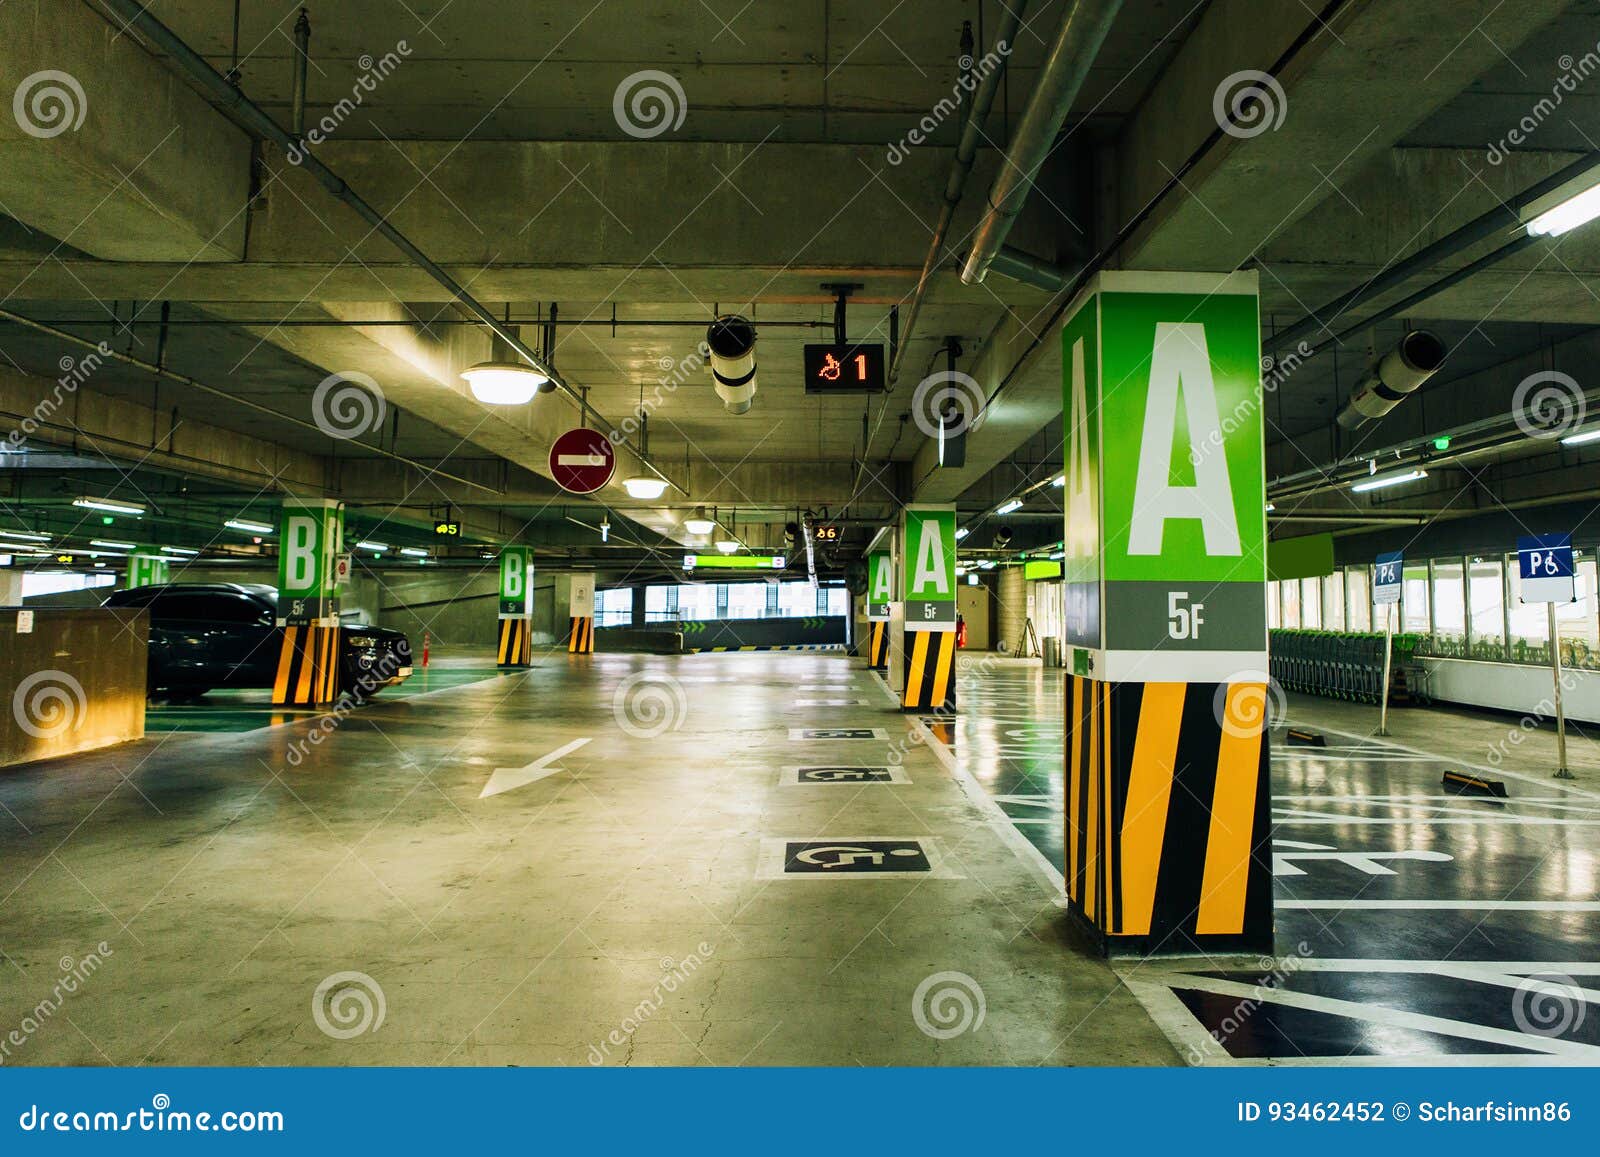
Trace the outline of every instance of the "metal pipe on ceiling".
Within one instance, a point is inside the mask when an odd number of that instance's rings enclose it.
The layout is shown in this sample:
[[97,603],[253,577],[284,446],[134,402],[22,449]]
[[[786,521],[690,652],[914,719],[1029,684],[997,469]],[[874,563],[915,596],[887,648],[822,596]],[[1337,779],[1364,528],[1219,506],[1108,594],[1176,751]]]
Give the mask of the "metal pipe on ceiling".
[[291,131],[296,139],[303,137],[304,128],[311,29],[307,10],[302,6],[295,24],[293,40],[295,53],[293,64],[291,103]]
[[[500,320],[393,225],[382,212],[369,203],[272,118],[145,8],[138,0],[101,0],[123,23],[149,39],[202,88],[217,104],[249,133],[277,144],[288,155],[298,155],[300,163],[330,194],[345,204],[449,293],[451,297],[520,355],[530,366],[544,374],[578,405],[583,419],[595,421],[600,429],[616,429],[588,403],[587,399],[561,377],[554,367],[522,341],[515,328]],[[674,482],[642,456],[640,463],[671,487]]]
[[943,202],[924,263],[908,307],[888,374],[888,382],[891,386],[897,379],[924,300],[929,279],[941,260],[941,251],[975,161],[976,152],[983,134],[983,125],[997,95],[1026,5],[1026,0],[1016,0],[1010,5],[1002,5],[1002,20],[994,43],[1002,49],[999,65],[982,78],[965,121],[943,194]]
[[[96,342],[0,308],[0,320],[14,323],[80,347],[94,350],[98,356],[107,356],[117,361],[266,415],[327,437],[327,431],[313,423],[275,410],[209,385],[194,378]],[[432,477],[441,478],[493,494],[499,494],[494,488],[464,477],[457,476],[371,444],[356,442],[360,448],[410,467]]]
[[[467,325],[476,326],[482,324],[476,318],[439,318],[428,320],[396,319],[346,320],[335,318],[235,319],[218,317],[172,319],[162,322],[130,322],[125,324],[163,324],[169,327],[262,327],[285,328],[334,327],[422,327]],[[612,328],[704,328],[710,323],[705,319],[613,320],[602,317],[562,321],[562,327],[586,326]],[[832,328],[832,321],[771,320],[761,322],[761,329],[785,327],[815,329]],[[49,325],[77,325],[100,324],[100,318],[48,318],[36,320]],[[545,318],[507,319],[504,324],[517,327],[546,325]]]
[[[1516,194],[1484,213],[1382,271],[1361,285],[1334,299],[1296,323],[1274,335],[1271,344],[1280,349],[1291,346],[1319,328],[1331,330],[1332,323],[1344,312],[1363,299],[1377,296],[1424,270],[1502,231],[1521,226],[1521,210],[1567,184],[1600,171],[1600,152],[1593,152]],[[1329,343],[1324,341],[1314,347],[1319,349]]]
[[980,222],[960,276],[964,284],[981,282],[1020,212],[1041,166],[1055,145],[1057,137],[1121,7],[1123,0],[1076,0],[1068,6],[1000,170],[989,193],[987,210]]

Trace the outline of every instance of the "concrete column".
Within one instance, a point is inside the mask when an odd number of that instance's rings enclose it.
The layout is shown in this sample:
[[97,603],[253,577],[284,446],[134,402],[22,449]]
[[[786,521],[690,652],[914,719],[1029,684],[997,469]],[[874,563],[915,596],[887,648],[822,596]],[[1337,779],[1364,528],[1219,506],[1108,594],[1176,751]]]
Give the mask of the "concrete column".
[[915,504],[903,508],[901,524],[902,564],[905,634],[903,663],[905,675],[900,704],[903,711],[952,713],[956,710],[955,647],[957,608],[956,583],[956,512],[953,504]]
[[641,584],[632,588],[632,600],[630,622],[631,627],[637,629],[647,627],[647,587]]
[[278,616],[283,635],[273,692],[274,704],[314,705],[331,703],[339,696],[340,604],[337,569],[343,550],[343,507],[334,500],[285,501],[279,527]]
[[1005,654],[1015,655],[1020,652],[1027,615],[1027,591],[1022,566],[1008,566],[997,570],[997,618],[998,637],[994,648]]
[[22,584],[23,572],[8,567],[0,569],[0,606],[22,606]]
[[127,589],[143,586],[164,584],[170,581],[170,559],[157,553],[145,551],[131,553],[128,557],[124,584]]
[[554,624],[559,637],[564,630],[568,654],[592,654],[594,650],[594,620],[595,576],[593,572],[558,573],[555,577],[555,607]]
[[506,546],[500,553],[499,582],[497,664],[503,667],[525,667],[531,665],[534,570],[532,549],[524,546]]
[[881,672],[888,669],[888,639],[891,605],[895,598],[894,589],[895,558],[891,542],[886,541],[885,545],[867,553],[868,587],[864,602],[864,616],[866,620],[865,645],[861,650],[869,668]]
[[1109,953],[1172,954],[1224,951],[1269,952],[1273,943],[1269,814],[1265,597],[1266,530],[1256,274],[1106,273],[1092,280],[1063,327],[1066,460],[1064,538],[1065,632],[1070,654],[1065,737],[1068,810],[1065,874],[1070,911]]

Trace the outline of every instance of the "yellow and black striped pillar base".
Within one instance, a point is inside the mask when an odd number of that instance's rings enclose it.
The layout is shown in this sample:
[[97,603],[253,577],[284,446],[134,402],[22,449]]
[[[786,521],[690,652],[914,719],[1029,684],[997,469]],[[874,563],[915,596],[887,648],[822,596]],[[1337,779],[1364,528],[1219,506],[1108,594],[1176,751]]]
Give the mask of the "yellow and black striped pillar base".
[[901,705],[903,711],[936,712],[956,712],[955,670],[956,635],[954,631],[935,632],[908,630],[905,636],[905,677]]
[[525,617],[503,617],[498,620],[499,632],[497,651],[497,665],[503,667],[525,667],[531,665],[531,620]]
[[1089,926],[1107,954],[1161,955],[1216,951],[1271,952],[1273,947],[1268,761],[1264,683],[1107,683],[1073,675],[1067,688],[1066,885],[1070,910]]
[[888,668],[888,623],[881,621],[869,622],[868,645],[868,666],[872,669],[886,672]]
[[272,696],[273,705],[314,706],[333,703],[340,692],[338,664],[340,627],[311,624],[291,624],[284,627]]
[[572,616],[569,634],[569,653],[578,654],[592,654],[594,650],[594,617]]

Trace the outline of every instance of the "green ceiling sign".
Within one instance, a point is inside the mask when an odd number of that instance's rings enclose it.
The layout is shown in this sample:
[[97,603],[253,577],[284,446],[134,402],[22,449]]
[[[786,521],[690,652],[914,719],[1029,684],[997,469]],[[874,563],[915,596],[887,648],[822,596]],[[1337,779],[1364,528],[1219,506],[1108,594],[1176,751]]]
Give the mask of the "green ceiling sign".
[[689,554],[684,556],[683,565],[685,570],[700,569],[758,569],[781,570],[786,566],[785,556],[729,555],[697,555]]

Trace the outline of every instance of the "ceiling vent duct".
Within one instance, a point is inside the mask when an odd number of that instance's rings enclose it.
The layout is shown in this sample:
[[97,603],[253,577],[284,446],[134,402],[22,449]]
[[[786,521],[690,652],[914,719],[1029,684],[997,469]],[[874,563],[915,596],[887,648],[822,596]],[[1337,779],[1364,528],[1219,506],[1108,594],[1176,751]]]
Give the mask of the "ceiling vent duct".
[[718,316],[708,329],[706,338],[717,395],[724,401],[726,412],[739,415],[749,412],[757,388],[755,350],[757,335],[754,325],[743,316],[731,314]]
[[1399,343],[1379,360],[1374,368],[1357,387],[1337,419],[1339,425],[1347,429],[1353,429],[1369,421],[1382,417],[1436,373],[1444,361],[1446,351],[1443,342],[1431,332],[1419,330],[1406,333]]

